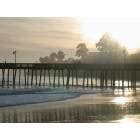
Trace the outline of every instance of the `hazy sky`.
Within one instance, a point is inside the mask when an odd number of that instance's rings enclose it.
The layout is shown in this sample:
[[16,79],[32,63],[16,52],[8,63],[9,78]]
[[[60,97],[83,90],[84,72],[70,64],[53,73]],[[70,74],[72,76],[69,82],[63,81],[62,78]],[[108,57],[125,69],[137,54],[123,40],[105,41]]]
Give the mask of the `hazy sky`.
[[52,51],[54,51],[65,48],[69,50],[68,51],[67,53],[71,53],[76,46],[82,39],[80,34],[78,30],[78,25],[73,18],[0,18],[0,57],[1,55],[0,61],[4,61],[5,57],[7,61],[11,61],[13,59],[12,52],[15,49],[17,49],[17,54],[18,60],[19,62],[24,61],[33,61],[37,60],[40,56],[44,56],[49,54]]
[[128,47],[130,51],[133,51],[140,46],[140,19],[104,19],[82,18],[15,18],[9,17],[11,18],[0,18],[0,62],[2,62],[6,59],[8,62],[12,62],[14,59],[12,52],[15,48],[17,51],[17,58],[18,56],[17,62],[35,62],[41,56],[49,55],[52,51],[56,51],[60,49],[66,51],[66,54],[69,56],[75,55],[74,52],[77,44],[81,42],[85,42],[89,48],[95,49],[93,44],[97,42],[104,32],[109,32],[118,40],[124,45]]

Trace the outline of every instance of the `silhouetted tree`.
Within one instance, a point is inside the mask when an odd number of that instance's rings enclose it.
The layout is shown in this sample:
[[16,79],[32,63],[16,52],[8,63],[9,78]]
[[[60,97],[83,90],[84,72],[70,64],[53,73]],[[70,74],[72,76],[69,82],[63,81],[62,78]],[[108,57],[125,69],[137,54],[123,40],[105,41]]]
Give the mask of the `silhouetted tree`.
[[127,59],[128,53],[128,52],[126,48],[127,47],[123,47],[122,54],[123,52],[124,62],[125,64]]
[[39,59],[40,63],[49,63],[50,62],[50,58],[47,56],[43,57],[45,58],[41,57]]
[[41,63],[44,63],[44,58],[40,57],[39,60]]
[[45,60],[43,61],[48,62],[50,61],[50,58],[47,56],[44,57]]
[[75,59],[72,57],[70,57],[63,62],[67,63],[74,63]]
[[52,62],[56,62],[57,58],[57,54],[54,52],[52,52],[49,56],[50,61]]
[[57,53],[53,52],[48,56],[42,57],[39,58],[40,63],[50,63],[63,62],[63,60],[65,57],[65,55],[63,51],[58,51]]
[[65,53],[63,51],[59,50],[57,54],[57,61],[59,62],[63,62],[63,60],[65,57]]
[[96,42],[96,47],[99,51],[110,52],[115,51],[119,49],[123,50],[122,49],[121,46],[117,40],[113,39],[111,35],[109,33],[105,33],[101,38],[97,44]]
[[113,38],[109,33],[105,33],[98,42],[97,44],[96,42],[96,46],[97,50],[101,51],[99,52],[104,52],[108,58],[108,61],[113,62],[124,62],[125,60],[126,55],[127,53],[127,49],[122,46],[121,45],[117,40],[113,39]]
[[76,56],[83,58],[86,56],[87,56],[88,52],[88,50],[85,43],[82,43],[78,44],[76,52]]

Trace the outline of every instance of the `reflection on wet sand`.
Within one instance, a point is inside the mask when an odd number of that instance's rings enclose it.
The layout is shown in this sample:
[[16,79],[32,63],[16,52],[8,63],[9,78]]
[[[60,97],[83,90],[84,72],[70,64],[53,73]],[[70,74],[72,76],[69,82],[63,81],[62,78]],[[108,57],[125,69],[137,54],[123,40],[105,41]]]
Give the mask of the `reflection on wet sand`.
[[122,104],[122,105],[128,102],[130,100],[126,97],[117,97],[111,102],[114,102],[116,104]]
[[24,106],[8,107],[0,108],[0,122],[9,123],[36,123],[57,122],[130,122],[140,122],[140,110],[140,98],[139,94],[135,94],[135,92],[131,90],[129,90],[119,91],[119,95],[117,91],[118,90],[114,90],[113,94],[105,93],[94,94],[88,93],[90,94],[84,94],[76,98],[70,99],[63,101],[54,102],[41,104],[37,104]]
[[0,122],[8,122],[6,123],[13,122],[23,123],[26,122],[34,123],[53,122],[115,122],[116,120],[120,120],[121,123],[122,121],[122,120],[126,120],[126,118],[124,119],[124,116],[129,115],[135,115],[140,114],[140,103],[136,102],[130,102],[132,103],[120,104],[93,104],[77,105],[72,107],[56,108],[44,109],[28,111],[22,111],[18,110],[8,111],[3,110],[0,114]]

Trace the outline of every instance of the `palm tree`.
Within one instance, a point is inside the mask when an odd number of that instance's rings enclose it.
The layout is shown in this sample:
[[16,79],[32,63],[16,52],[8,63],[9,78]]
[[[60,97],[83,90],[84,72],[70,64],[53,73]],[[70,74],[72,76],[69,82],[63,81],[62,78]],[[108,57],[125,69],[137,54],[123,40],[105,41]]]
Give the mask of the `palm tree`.
[[83,59],[86,55],[87,57],[88,50],[85,43],[80,43],[79,45],[78,43],[76,54],[76,56],[81,57]]
[[65,57],[65,53],[63,51],[59,50],[57,54],[58,63],[59,62],[63,62],[63,60]]

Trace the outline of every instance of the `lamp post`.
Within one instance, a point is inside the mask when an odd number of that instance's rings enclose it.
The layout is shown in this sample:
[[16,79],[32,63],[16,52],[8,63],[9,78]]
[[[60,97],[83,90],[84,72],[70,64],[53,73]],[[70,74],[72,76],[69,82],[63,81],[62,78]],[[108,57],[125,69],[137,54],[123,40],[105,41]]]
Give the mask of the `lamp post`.
[[16,63],[16,54],[17,52],[15,51],[17,50],[13,51],[13,55],[15,55],[15,65]]

